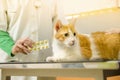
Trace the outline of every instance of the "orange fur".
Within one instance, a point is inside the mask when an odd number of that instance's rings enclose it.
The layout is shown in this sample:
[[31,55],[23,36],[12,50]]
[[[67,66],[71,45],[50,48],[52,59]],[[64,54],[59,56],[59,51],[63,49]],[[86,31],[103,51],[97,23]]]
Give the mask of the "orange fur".
[[[111,59],[115,60],[119,58],[118,57],[120,49],[120,34],[118,33],[111,34],[107,34],[104,32],[94,32],[93,34],[92,32],[92,37],[96,46],[97,51],[98,49],[99,55],[100,55],[102,59]],[[90,44],[91,44],[88,38],[89,37],[87,37],[83,35],[79,35],[80,43],[81,50],[83,55],[87,58],[90,58],[92,54],[92,52],[90,48]]]
[[104,32],[94,32],[96,33],[92,33],[92,36],[96,45],[97,49],[100,53],[98,54],[104,59],[118,59],[118,57],[120,49],[120,34],[118,33],[111,34],[107,34]]
[[83,56],[87,59],[89,59],[92,55],[92,53],[90,47],[90,43],[89,38],[83,35],[79,34],[78,35],[80,41],[79,45],[80,43],[80,49],[82,53]]

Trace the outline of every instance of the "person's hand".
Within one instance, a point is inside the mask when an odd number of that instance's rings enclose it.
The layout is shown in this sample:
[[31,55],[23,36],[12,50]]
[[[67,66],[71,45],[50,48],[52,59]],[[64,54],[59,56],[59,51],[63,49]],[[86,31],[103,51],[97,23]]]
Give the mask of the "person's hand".
[[105,31],[107,35],[108,34],[117,33],[120,33],[120,28],[113,28]]
[[26,54],[30,53],[30,50],[27,48],[32,48],[34,43],[31,39],[27,38],[23,39],[19,39],[15,44],[12,49],[12,54],[14,55],[18,53],[21,53]]

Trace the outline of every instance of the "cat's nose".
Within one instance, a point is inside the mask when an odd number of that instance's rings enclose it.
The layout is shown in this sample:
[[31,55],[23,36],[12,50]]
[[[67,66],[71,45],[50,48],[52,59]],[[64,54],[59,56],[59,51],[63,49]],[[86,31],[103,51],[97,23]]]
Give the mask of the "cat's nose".
[[73,40],[68,44],[71,46],[73,46],[75,44],[75,40]]

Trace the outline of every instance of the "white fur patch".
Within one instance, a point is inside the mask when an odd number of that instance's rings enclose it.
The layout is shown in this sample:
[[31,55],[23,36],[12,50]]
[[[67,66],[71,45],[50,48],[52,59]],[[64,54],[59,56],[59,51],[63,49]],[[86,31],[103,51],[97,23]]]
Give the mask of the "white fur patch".
[[89,35],[90,42],[91,44],[92,56],[90,59],[91,60],[97,60],[101,59],[100,55],[98,54],[99,52],[96,48],[96,46],[93,39],[91,35]]

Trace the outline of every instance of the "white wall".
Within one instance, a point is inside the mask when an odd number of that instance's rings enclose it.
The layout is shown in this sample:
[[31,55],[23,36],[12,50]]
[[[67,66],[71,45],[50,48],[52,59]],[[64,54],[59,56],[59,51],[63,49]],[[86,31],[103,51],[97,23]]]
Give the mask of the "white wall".
[[[76,26],[77,30],[81,33],[90,33],[94,31],[102,31],[113,28],[120,28],[120,11],[118,12],[105,13],[103,14],[93,15],[85,17],[80,17],[77,21]],[[71,14],[89,11],[99,9],[114,7],[116,6],[116,0],[64,0],[64,10],[65,14]],[[120,4],[120,0],[119,0],[119,4]]]
[[[116,0],[64,0],[63,3],[64,8],[64,12],[65,14],[78,13],[86,11],[94,10],[99,9],[112,7],[116,6]],[[120,0],[119,0],[119,4],[120,2]]]
[[86,17],[80,18],[77,20],[76,25],[77,30],[81,33],[90,33],[94,31],[103,31],[113,28],[119,28],[120,30],[120,10],[119,12],[115,12],[102,14],[90,16]]

